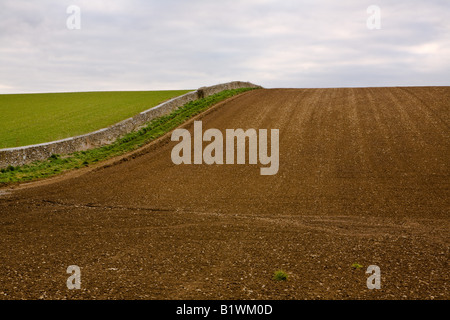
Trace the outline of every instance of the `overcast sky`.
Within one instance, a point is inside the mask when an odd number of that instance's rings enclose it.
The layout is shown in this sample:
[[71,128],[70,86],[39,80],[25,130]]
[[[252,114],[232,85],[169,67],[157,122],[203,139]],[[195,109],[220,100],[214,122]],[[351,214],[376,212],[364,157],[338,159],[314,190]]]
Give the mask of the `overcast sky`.
[[[308,0],[304,1],[236,0],[160,0],[156,1],[124,0],[99,1],[95,0],[0,0],[0,93],[84,91],[180,89],[189,89],[235,80],[249,81],[267,87],[316,87],[450,85],[450,0]],[[366,23],[370,15],[366,10],[371,5],[377,5],[381,10],[381,29],[369,30]],[[81,11],[80,29],[69,30],[66,23],[70,15],[66,11],[70,5],[77,5]]]

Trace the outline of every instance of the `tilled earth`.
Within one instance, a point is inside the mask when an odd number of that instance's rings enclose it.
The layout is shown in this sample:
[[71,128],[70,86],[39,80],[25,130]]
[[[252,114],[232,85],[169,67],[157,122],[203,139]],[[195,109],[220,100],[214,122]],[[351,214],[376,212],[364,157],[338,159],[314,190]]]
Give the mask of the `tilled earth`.
[[[450,87],[402,88],[288,89],[265,89],[248,92],[219,104],[196,119],[203,121],[203,129],[276,129],[280,129],[280,169],[274,176],[260,176],[260,165],[173,165],[170,153],[176,142],[170,142],[170,134],[126,157],[44,181],[0,190],[0,299],[449,299],[449,158]],[[68,290],[66,268],[74,264],[81,268],[81,290]],[[381,289],[368,290],[366,269],[371,264],[381,268]],[[273,272],[280,269],[289,273],[288,281],[273,281]],[[193,131],[192,120],[183,127]],[[353,263],[359,263],[363,268],[353,269]]]

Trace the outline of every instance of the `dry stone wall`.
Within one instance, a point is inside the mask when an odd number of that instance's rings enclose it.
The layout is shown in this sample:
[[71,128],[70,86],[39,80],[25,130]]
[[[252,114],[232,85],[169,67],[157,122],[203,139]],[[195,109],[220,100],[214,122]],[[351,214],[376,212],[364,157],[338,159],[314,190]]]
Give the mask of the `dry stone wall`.
[[137,130],[153,119],[167,114],[189,102],[226,90],[250,87],[255,88],[260,88],[260,86],[248,82],[234,81],[227,83],[206,87],[202,87],[197,90],[172,99],[150,109],[144,111],[137,115],[105,128],[86,134],[51,142],[14,148],[10,148],[0,149],[0,168],[4,168],[9,165],[18,166],[38,160],[45,160],[53,154],[68,154],[78,151],[82,151],[97,147],[111,143],[120,137],[133,131]]

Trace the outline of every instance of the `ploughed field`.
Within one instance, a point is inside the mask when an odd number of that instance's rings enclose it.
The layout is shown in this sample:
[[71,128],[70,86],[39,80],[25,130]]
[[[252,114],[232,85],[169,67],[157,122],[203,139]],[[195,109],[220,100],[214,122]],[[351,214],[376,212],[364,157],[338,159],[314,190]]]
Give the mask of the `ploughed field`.
[[[170,134],[130,155],[98,166],[77,171],[46,181],[3,190],[0,200],[0,299],[24,298],[35,299],[343,299],[357,298],[368,299],[450,299],[449,234],[450,87],[402,88],[266,89],[250,91],[221,103],[196,118],[203,121],[203,129],[279,129],[279,172],[275,175],[260,175],[260,165],[174,165],[171,159],[172,148],[179,142],[170,142]],[[365,271],[370,264],[381,268],[381,290],[368,290]],[[66,269],[70,264],[81,267],[81,290],[68,290]],[[281,269],[289,274],[288,281],[273,281],[272,274]],[[194,124],[191,120],[184,127],[192,132]],[[354,263],[362,265],[358,270],[351,267]]]

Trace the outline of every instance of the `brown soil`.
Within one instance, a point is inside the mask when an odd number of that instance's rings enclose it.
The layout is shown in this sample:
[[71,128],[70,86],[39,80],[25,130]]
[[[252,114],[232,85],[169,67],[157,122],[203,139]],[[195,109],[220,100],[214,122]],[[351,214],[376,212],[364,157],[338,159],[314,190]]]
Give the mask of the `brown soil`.
[[[0,299],[387,299],[449,299],[449,159],[450,87],[424,87],[420,88],[292,89],[270,89],[251,91],[221,104],[202,115],[203,129],[276,128],[280,130],[280,170],[275,176],[260,176],[260,165],[173,165],[170,155],[174,144],[169,135],[135,153],[93,169],[79,171],[44,182],[3,190],[0,197]],[[381,267],[381,290],[367,290],[365,270],[370,264]],[[68,290],[66,286],[68,265],[81,266],[81,290]],[[284,269],[289,275],[288,281],[272,281],[273,271]],[[356,262],[365,267],[355,270],[350,266]],[[192,131],[192,121],[184,126]]]

